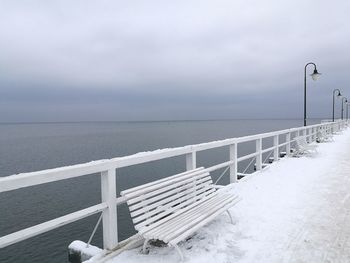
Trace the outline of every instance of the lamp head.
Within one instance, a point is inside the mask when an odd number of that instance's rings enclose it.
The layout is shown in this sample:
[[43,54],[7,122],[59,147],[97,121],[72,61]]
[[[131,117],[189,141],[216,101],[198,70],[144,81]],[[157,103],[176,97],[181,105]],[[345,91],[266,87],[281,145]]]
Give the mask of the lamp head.
[[321,73],[318,72],[316,68],[315,68],[313,73],[310,75],[314,81],[318,80],[319,76],[320,78]]

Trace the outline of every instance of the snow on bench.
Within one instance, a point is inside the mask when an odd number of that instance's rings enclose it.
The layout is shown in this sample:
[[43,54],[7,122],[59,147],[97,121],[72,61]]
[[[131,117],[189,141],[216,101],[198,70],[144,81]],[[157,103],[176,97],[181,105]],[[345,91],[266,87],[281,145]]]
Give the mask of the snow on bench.
[[135,228],[144,239],[143,251],[145,254],[147,245],[150,240],[160,240],[175,248],[183,261],[183,255],[177,244],[190,236],[200,228],[211,221],[219,215],[225,212],[229,214],[232,224],[233,220],[228,209],[234,205],[240,200],[238,196],[224,187],[220,188],[214,184],[210,175],[203,167],[195,169],[123,191],[120,193],[126,199]]
[[318,130],[316,137],[317,137],[316,141],[319,142],[324,142],[333,140],[333,137],[331,133],[327,133],[326,129],[322,129]]
[[299,137],[295,137],[294,140],[296,143],[296,151],[294,152],[294,156],[297,156],[309,153],[313,153],[317,152],[317,145],[308,144],[306,140],[306,136],[297,136]]

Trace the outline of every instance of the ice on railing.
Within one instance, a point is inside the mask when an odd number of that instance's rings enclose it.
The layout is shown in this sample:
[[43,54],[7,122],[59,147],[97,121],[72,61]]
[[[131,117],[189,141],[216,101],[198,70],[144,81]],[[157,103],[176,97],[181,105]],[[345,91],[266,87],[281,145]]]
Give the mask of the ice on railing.
[[69,252],[69,256],[70,258],[75,257],[79,257],[79,261],[82,262],[88,260],[92,257],[100,254],[104,251],[103,250],[97,247],[92,245],[88,245],[84,242],[77,240],[75,241],[74,241],[68,246]]

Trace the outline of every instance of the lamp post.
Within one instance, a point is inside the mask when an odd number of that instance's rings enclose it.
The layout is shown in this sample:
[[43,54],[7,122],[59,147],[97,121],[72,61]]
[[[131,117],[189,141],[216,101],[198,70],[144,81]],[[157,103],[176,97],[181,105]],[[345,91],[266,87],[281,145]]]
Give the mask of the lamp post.
[[306,64],[304,68],[304,126],[306,126],[306,72],[307,66],[312,64],[314,66],[314,70],[312,74],[310,75],[315,82],[319,77],[321,75],[317,70],[316,64],[312,62],[310,62]]
[[341,114],[341,118],[343,121],[344,113],[344,103],[348,102],[347,101],[347,99],[348,98],[344,97],[342,99],[342,105]]
[[[340,90],[338,89],[334,89],[333,92],[333,107],[332,116],[332,120],[334,123],[334,119],[335,103],[335,96],[340,97],[342,96]],[[336,96],[336,92],[338,93]]]
[[346,120],[348,120],[348,116],[350,116],[348,114],[350,103],[345,104],[347,105],[346,108]]

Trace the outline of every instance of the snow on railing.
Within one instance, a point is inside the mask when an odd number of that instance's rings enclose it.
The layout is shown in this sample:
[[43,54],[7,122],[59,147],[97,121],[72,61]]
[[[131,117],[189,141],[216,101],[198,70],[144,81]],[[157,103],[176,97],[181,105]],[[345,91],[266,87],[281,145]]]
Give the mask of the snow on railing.
[[[143,152],[128,156],[115,158],[107,160],[103,160],[35,172],[13,175],[0,178],[0,193],[37,185],[52,182],[98,173],[101,175],[101,203],[16,232],[0,237],[0,248],[2,248],[40,234],[84,218],[98,213],[102,212],[103,236],[103,245],[105,249],[113,249],[118,243],[117,206],[126,202],[122,197],[117,197],[116,184],[116,169],[168,158],[186,155],[186,170],[195,169],[197,164],[196,160],[197,152],[222,147],[229,147],[229,161],[228,161],[205,168],[210,172],[229,167],[229,173],[230,183],[238,182],[238,175],[243,175],[238,172],[238,163],[250,159],[254,158],[256,163],[256,171],[263,170],[263,161],[262,157],[264,153],[273,152],[273,160],[279,160],[280,148],[284,147],[287,156],[291,154],[291,145],[295,136],[305,136],[308,142],[315,142],[317,133],[321,128],[327,133],[333,133],[343,129],[348,122],[340,120],[335,122],[323,122],[320,124],[265,133],[198,144],[181,147],[164,149],[148,152]],[[237,150],[239,144],[246,142],[255,142],[255,151],[249,154],[238,157]],[[262,140],[267,138],[273,138],[273,146],[268,148],[263,148]],[[279,141],[280,136],[285,136],[285,142],[281,143]]]

